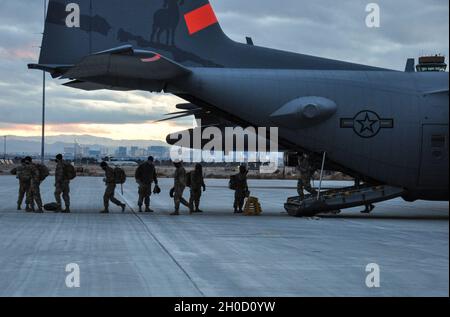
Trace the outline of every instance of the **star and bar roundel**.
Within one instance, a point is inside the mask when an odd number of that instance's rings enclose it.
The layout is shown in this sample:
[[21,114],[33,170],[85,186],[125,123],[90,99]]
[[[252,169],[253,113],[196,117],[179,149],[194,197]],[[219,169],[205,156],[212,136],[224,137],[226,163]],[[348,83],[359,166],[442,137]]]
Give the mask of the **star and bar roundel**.
[[375,111],[365,110],[360,112],[352,118],[342,118],[340,122],[340,127],[344,129],[352,129],[356,134],[362,138],[372,138],[378,135],[382,129],[394,129],[394,119],[381,118]]

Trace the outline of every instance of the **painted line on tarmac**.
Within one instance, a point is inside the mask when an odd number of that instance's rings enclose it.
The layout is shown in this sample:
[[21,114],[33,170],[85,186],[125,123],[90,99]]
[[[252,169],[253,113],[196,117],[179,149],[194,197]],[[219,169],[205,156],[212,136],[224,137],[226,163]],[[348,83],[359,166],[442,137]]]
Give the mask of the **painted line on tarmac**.
[[120,197],[124,200],[129,209],[131,210],[133,214],[138,220],[145,228],[148,233],[158,244],[163,250],[172,260],[175,264],[182,271],[202,297],[206,296],[197,284],[189,274],[183,267],[170,252],[159,239],[155,236],[147,225],[140,216],[134,209],[130,203],[124,195],[120,192],[119,193]]

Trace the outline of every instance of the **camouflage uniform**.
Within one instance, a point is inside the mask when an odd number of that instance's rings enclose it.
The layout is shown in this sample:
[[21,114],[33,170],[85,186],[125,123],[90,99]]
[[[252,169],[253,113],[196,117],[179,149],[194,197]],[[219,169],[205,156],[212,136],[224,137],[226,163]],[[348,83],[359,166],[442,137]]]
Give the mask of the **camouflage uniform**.
[[235,212],[239,210],[239,212],[242,212],[246,196],[247,196],[248,190],[247,178],[246,173],[239,173],[235,175],[236,187],[235,191],[234,208]]
[[204,191],[206,187],[204,181],[203,175],[201,170],[199,171],[196,170],[189,173],[188,177],[190,178],[190,197],[189,204],[191,213],[192,212],[201,212],[199,208],[200,204],[200,201],[202,193],[202,188]]
[[37,206],[39,211],[42,211],[42,201],[40,192],[40,188],[41,180],[39,171],[38,167],[34,164],[29,164],[30,168],[32,177],[31,177],[29,201],[29,205],[30,205],[33,211],[35,202]]
[[300,198],[302,201],[305,197],[304,192],[305,190],[309,193],[313,195],[317,195],[317,191],[311,186],[311,181],[314,173],[314,169],[311,166],[308,160],[308,159],[303,158],[299,163],[300,178],[299,178],[297,186],[297,191]]
[[67,210],[70,208],[70,181],[64,173],[64,166],[69,163],[63,160],[57,161],[55,173],[55,193],[54,193],[56,201],[59,207],[60,211],[62,207],[61,200],[61,193]]
[[105,180],[106,187],[103,199],[105,211],[108,211],[109,207],[109,201],[110,201],[116,205],[122,207],[123,210],[124,204],[115,198],[115,192],[116,186],[114,173],[114,169],[108,166],[107,166],[105,170],[105,177],[104,182]]
[[140,165],[135,174],[135,179],[139,186],[139,194],[138,205],[141,212],[142,205],[145,204],[146,208],[146,211],[150,211],[150,198],[152,191],[152,183],[158,184],[156,169],[152,163],[148,161]]
[[190,207],[187,201],[183,198],[183,193],[185,189],[186,185],[186,172],[183,166],[181,164],[178,168],[177,166],[174,177],[174,195],[175,213],[179,212],[180,203],[186,206],[186,207]]
[[31,180],[32,175],[31,174],[31,169],[24,163],[22,163],[22,165],[16,168],[11,171],[11,174],[16,175],[16,177],[19,181],[19,188],[17,204],[18,210],[21,210],[21,206],[26,195],[26,201],[27,209],[29,209],[29,200]]

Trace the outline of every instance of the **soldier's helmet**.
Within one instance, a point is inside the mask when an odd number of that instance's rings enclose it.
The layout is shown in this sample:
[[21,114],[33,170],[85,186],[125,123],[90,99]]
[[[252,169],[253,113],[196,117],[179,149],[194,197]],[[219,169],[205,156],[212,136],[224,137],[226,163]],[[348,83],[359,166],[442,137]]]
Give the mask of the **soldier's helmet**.
[[24,158],[24,162],[27,163],[32,163],[32,158],[29,156],[28,156]]
[[195,170],[200,173],[202,172],[202,165],[198,163],[198,164],[195,165]]
[[247,169],[245,165],[241,165],[239,168],[240,173],[242,173],[242,174],[247,172]]
[[55,156],[56,160],[58,160],[58,161],[63,159],[63,158],[62,154],[58,154],[57,156],[56,154],[56,158]]
[[181,165],[183,161],[179,159],[175,159],[174,161],[173,159],[173,163],[175,166],[176,167],[182,166]]
[[101,162],[100,166],[102,167],[100,168],[105,168],[109,165],[104,161],[102,162]]

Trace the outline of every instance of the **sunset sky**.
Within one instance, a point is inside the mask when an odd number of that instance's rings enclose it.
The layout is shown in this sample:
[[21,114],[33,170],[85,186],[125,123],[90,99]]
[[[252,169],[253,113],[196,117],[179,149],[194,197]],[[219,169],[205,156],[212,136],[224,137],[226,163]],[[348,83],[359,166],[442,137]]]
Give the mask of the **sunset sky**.
[[[243,42],[246,36],[252,36],[256,45],[272,47],[302,53],[402,70],[408,57],[417,57],[422,54],[442,53],[448,56],[449,16],[449,4],[447,0],[387,0],[377,1],[381,8],[381,29],[370,29],[365,26],[365,8],[369,1],[354,0],[336,2],[332,0],[314,1],[286,0],[281,1],[269,0],[211,0],[212,4],[224,30],[232,39]],[[152,124],[153,120],[161,118],[163,114],[175,110],[174,106],[182,100],[169,95],[159,95],[142,92],[114,92],[108,91],[86,92],[61,86],[62,81],[53,80],[48,76],[47,97],[47,134],[87,134],[115,139],[164,140],[167,134],[192,126],[192,117],[168,123]],[[0,135],[36,136],[40,134],[42,74],[36,71],[28,71],[26,65],[37,60],[43,26],[42,0],[0,0]]]

